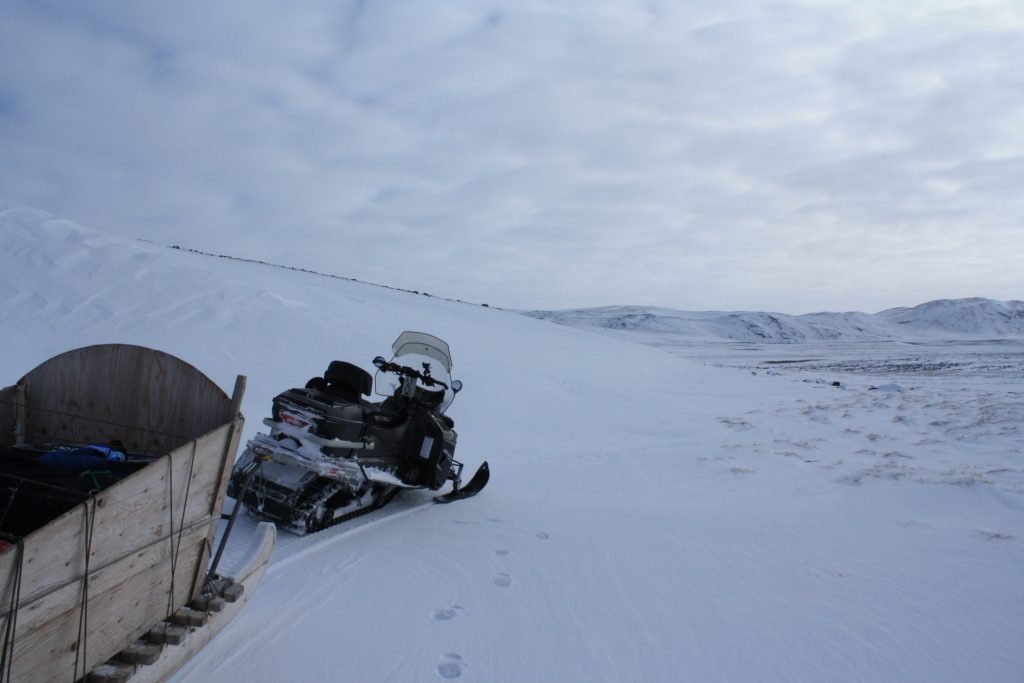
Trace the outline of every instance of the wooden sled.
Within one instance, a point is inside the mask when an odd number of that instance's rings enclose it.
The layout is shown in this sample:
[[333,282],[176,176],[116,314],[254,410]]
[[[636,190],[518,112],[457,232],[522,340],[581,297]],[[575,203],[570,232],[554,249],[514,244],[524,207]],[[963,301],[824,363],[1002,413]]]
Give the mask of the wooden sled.
[[[105,680],[97,669],[110,660],[141,649],[138,641],[169,620],[183,622],[198,635],[203,617],[218,630],[239,610],[261,577],[273,544],[273,534],[265,530],[245,576],[239,576],[229,592],[236,600],[211,595],[211,577],[207,576],[227,484],[244,423],[239,409],[246,379],[239,375],[231,398],[194,367],[168,354],[139,346],[113,344],[85,347],[52,358],[0,392],[0,634],[4,646],[0,679],[14,681],[50,681]],[[68,475],[46,471],[40,454],[62,447],[116,441],[123,443],[127,461]],[[167,659],[163,676],[171,675],[171,651],[153,660]],[[210,639],[200,635],[190,648]]]

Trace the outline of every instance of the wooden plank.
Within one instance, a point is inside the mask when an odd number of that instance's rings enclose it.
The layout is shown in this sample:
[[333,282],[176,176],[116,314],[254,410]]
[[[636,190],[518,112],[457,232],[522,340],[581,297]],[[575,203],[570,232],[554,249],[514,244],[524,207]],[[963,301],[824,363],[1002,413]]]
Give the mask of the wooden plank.
[[191,365],[171,355],[143,347],[120,344],[107,344],[73,350],[50,359],[30,372],[19,382],[27,388],[28,420],[28,440],[33,443],[81,443],[119,439],[133,452],[160,454],[164,453],[232,419],[230,400],[219,387]]
[[99,561],[131,549],[132,544],[173,534],[184,525],[189,526],[199,519],[218,516],[220,511],[213,508],[223,454],[231,434],[231,425],[224,425],[192,443],[181,447],[146,468],[154,473],[148,482],[123,481],[98,495],[97,503],[103,503],[97,518],[95,559]]
[[[192,444],[183,447],[96,496],[90,580],[89,622],[103,624],[104,636],[86,649],[102,661],[166,616],[172,548],[179,545],[172,607],[183,606],[199,594],[209,555],[209,539],[215,532],[219,516],[211,507],[221,483],[217,479],[235,431],[232,425],[226,425]],[[16,661],[30,661],[36,657],[63,659],[68,670],[74,667],[72,646],[76,637],[81,591],[80,577],[85,567],[85,541],[93,506],[84,503],[27,538],[20,607],[18,618],[19,648],[15,652]],[[116,606],[104,612],[93,604],[106,605],[108,591],[117,595]],[[12,577],[13,567],[0,564],[0,576]],[[183,509],[187,526],[184,538],[178,539]],[[4,553],[0,560],[10,565],[16,553]],[[139,575],[151,576],[151,580],[139,589]],[[192,483],[187,506],[185,496],[191,469]],[[155,576],[151,567],[160,567]]]
[[[42,594],[56,589],[76,579],[83,572],[85,546],[82,532],[85,527],[86,511],[83,505],[79,505],[41,529],[22,540],[23,546],[21,589],[22,603],[27,602]],[[9,596],[16,568],[17,559],[14,553],[0,554],[0,576],[5,577],[0,587]],[[0,600],[0,614],[6,613],[7,603]]]
[[9,446],[15,443],[16,416],[17,412],[16,395],[16,386],[11,386],[0,389],[0,444]]
[[162,622],[150,629],[144,637],[148,640],[155,643],[174,645],[180,645],[185,639],[187,632],[186,628],[174,625],[166,621]]
[[[173,560],[173,551],[169,540],[162,540],[141,549],[136,553],[106,567],[89,569],[89,593],[94,596],[115,588],[133,574]],[[82,593],[82,581],[78,579],[32,599],[27,599],[22,593],[17,618],[18,634],[23,634],[46,623],[55,615],[79,606]],[[191,565],[185,563],[188,556],[184,552],[190,547],[199,546],[204,542],[207,529],[206,524],[199,524],[183,533],[175,574],[175,582],[191,586]],[[5,623],[7,607],[5,603],[5,613],[0,616],[0,623]],[[168,571],[167,582],[169,587],[171,579]]]
[[[192,445],[183,446],[95,496],[96,515],[94,523],[86,511],[85,504],[77,506],[25,539],[24,573],[22,579],[21,594],[25,602],[79,578],[84,571],[86,538],[91,525],[93,536],[89,561],[91,567],[101,567],[162,539],[169,539],[182,525],[182,508],[185,508],[184,525],[189,526],[199,519],[218,516],[213,506],[220,482],[216,479],[222,468],[221,459],[232,435],[232,425],[225,425],[196,441],[194,466]],[[0,578],[0,590],[13,574],[13,558],[4,553],[0,558]],[[0,603],[0,614],[7,607]],[[193,483],[189,486],[189,469]]]
[[131,678],[136,668],[134,665],[119,661],[110,661],[98,667],[92,671],[86,679],[86,683],[127,683]]
[[232,422],[201,438],[196,441],[196,459],[192,474],[192,484],[186,508],[186,519],[193,519],[215,511],[219,514],[222,504],[223,494],[237,447],[239,426]]
[[[232,424],[227,439],[219,455],[219,471],[215,484],[211,487],[213,495],[208,504],[207,510],[214,516],[218,516],[223,508],[227,485],[234,463],[244,424],[244,418],[239,414]],[[197,566],[196,586],[201,587],[216,538],[217,530],[217,525],[213,525],[210,529],[207,541],[207,552],[201,564]],[[214,461],[211,456],[210,461]]]
[[121,662],[144,665],[152,664],[156,662],[163,649],[163,645],[145,640],[137,640],[129,646],[118,653],[118,658]]
[[[148,549],[140,558],[125,558],[124,563],[137,562],[140,566],[127,573],[121,565],[90,573],[88,609],[88,637],[79,662],[78,674],[92,669],[147,632],[168,614],[168,595],[171,584],[171,571],[175,562],[168,545],[161,544]],[[18,636],[14,646],[13,681],[70,680],[75,664],[81,606],[81,584],[75,582],[18,611]],[[191,586],[185,571],[202,554],[207,529],[198,524],[188,535],[179,552],[172,605],[180,605],[187,599]],[[61,612],[59,605],[70,606]]]
[[247,382],[246,376],[242,375],[238,375],[234,386],[226,419],[233,419],[236,417],[241,417],[241,405],[243,400]]
[[15,403],[14,430],[14,445],[21,446],[27,444],[27,391],[25,386],[19,383],[15,388],[15,394],[14,399]]
[[[225,434],[217,434],[218,438],[214,439],[212,434],[197,441],[199,455],[195,476],[199,480],[193,485],[197,487],[200,481],[209,483],[202,495],[190,495],[186,515],[188,519],[207,514],[218,519],[223,505],[228,480],[233,465],[244,420],[239,416],[229,427]],[[210,527],[204,553],[195,568],[193,598],[198,598],[205,578],[218,528],[216,524]]]

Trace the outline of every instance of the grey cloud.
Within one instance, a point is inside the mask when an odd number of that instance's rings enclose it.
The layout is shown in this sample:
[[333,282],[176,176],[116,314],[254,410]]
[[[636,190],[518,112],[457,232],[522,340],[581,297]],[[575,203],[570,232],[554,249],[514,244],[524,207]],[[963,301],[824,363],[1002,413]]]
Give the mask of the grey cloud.
[[178,3],[9,4],[0,10],[0,61],[17,66],[0,74],[0,194],[120,234],[297,265],[446,295],[530,308],[627,303],[660,304],[682,308],[877,309],[947,296],[1020,297],[1010,260],[1024,258],[1019,230],[1024,210],[1016,185],[1022,169],[1024,86],[1019,70],[1024,11],[1008,0],[961,12],[953,2],[797,2],[769,5],[743,0],[703,5],[616,0],[580,4],[548,2],[359,2],[291,5]]

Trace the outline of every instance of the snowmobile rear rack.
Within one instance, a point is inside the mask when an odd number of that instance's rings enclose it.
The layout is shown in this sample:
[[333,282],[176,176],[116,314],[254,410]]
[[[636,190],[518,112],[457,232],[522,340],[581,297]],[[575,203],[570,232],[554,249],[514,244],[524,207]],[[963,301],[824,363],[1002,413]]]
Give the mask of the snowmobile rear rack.
[[322,447],[344,449],[371,450],[375,448],[376,443],[372,440],[349,441],[335,438],[327,439],[294,427],[283,421],[276,421],[271,418],[263,418],[263,424],[289,436],[310,442]]

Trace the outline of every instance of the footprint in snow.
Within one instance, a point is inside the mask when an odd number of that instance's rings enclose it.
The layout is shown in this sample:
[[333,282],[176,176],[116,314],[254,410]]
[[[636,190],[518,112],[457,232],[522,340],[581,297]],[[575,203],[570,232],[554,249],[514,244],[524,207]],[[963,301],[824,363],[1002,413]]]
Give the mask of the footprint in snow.
[[438,621],[445,621],[450,620],[458,616],[463,612],[463,608],[457,604],[452,606],[435,610],[431,615],[433,620]]
[[510,575],[506,573],[498,573],[495,577],[493,581],[495,585],[501,587],[506,588],[511,586],[512,582]]
[[495,550],[495,555],[500,556],[505,556],[509,555],[511,551],[507,549],[499,549]]
[[723,425],[731,429],[739,431],[743,431],[751,429],[754,426],[749,422],[741,418],[731,417],[718,417],[717,420]]
[[459,678],[462,674],[466,667],[465,661],[460,655],[453,653],[447,653],[442,656],[440,661],[437,666],[437,670],[439,675],[444,678],[449,679]]
[[543,540],[547,540],[551,537],[550,536],[546,531],[541,531],[536,533],[536,538]]

